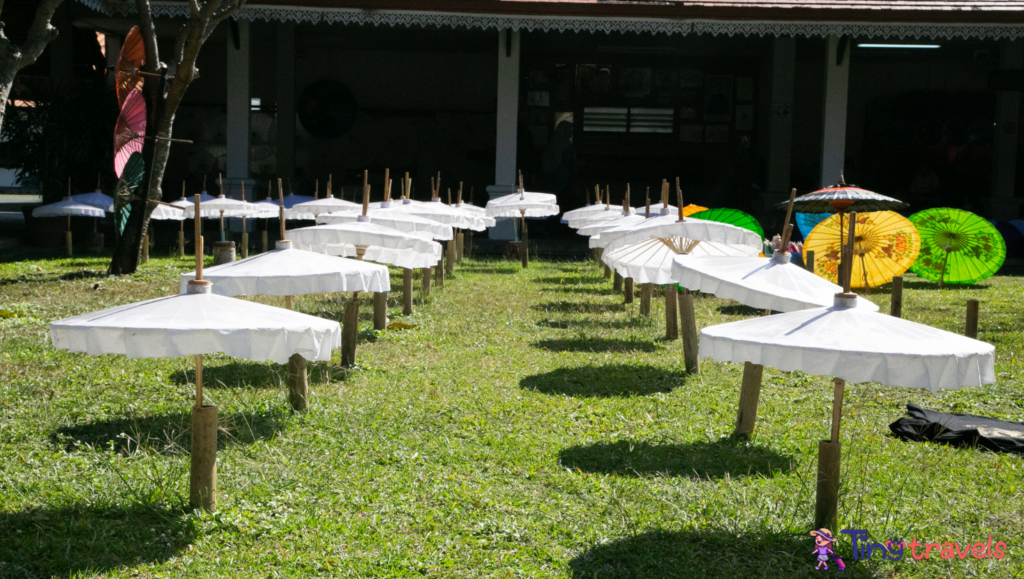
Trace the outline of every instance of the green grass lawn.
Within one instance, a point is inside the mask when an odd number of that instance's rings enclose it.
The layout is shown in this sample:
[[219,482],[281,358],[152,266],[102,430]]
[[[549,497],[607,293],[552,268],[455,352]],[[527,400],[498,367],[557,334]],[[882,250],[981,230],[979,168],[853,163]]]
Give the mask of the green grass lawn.
[[[46,323],[59,318],[177,292],[179,273],[190,270],[190,260],[153,259],[134,276],[113,279],[86,270],[104,270],[107,258],[46,259],[46,253],[6,255],[0,271],[0,375],[0,577],[311,577],[815,577],[812,537],[817,440],[828,437],[832,391],[830,379],[766,369],[757,429],[753,442],[731,442],[742,367],[705,361],[700,377],[683,373],[681,343],[664,341],[664,306],[659,300],[649,320],[622,302],[593,262],[534,262],[526,272],[513,262],[468,260],[416,310],[411,331],[362,332],[357,368],[343,369],[338,362],[311,364],[309,413],[289,413],[281,366],[207,355],[205,376],[207,400],[220,407],[219,513],[205,514],[188,510],[188,436],[194,372],[191,359],[139,359],[66,353],[51,348]],[[981,299],[980,338],[997,345],[997,385],[939,393],[862,384],[846,388],[840,526],[867,529],[874,540],[917,537],[933,542],[1003,540],[1010,545],[1003,560],[920,560],[853,562],[848,539],[839,547],[850,577],[1024,577],[1024,464],[1021,457],[896,440],[887,425],[904,414],[904,404],[1024,421],[1022,279],[1000,276],[968,288],[937,291],[933,284],[907,276],[904,317],[962,333],[965,299]],[[700,327],[759,315],[734,303],[707,296],[695,298]],[[295,301],[299,311],[340,320],[339,296],[313,295]],[[882,287],[868,296],[888,312],[888,290]],[[364,299],[363,325],[370,324],[370,304]],[[393,320],[402,308],[392,299]]]

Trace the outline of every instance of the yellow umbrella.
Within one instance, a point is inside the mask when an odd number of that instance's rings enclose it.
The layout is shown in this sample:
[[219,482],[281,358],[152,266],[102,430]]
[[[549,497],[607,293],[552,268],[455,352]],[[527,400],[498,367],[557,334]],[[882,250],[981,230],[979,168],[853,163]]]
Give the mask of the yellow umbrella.
[[[854,243],[851,282],[852,287],[873,287],[889,283],[894,276],[903,275],[915,261],[920,250],[920,236],[914,225],[907,219],[892,211],[857,213],[856,237]],[[834,215],[819,223],[805,240],[803,256],[814,250],[815,256],[814,270],[816,274],[832,282],[836,282],[841,246],[846,237],[841,233],[839,215]]]

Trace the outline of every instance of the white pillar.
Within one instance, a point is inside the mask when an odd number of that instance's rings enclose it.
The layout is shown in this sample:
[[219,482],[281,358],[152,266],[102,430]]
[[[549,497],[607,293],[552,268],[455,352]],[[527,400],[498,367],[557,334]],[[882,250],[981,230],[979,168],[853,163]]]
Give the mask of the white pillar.
[[295,24],[290,22],[278,23],[277,73],[275,81],[277,85],[277,111],[276,115],[277,155],[277,174],[282,177],[294,178],[295,115]]
[[844,167],[850,51],[851,43],[847,42],[842,55],[842,62],[837,65],[837,54],[840,43],[840,37],[831,34],[827,40],[825,77],[824,117],[822,143],[820,183],[823,187],[837,182],[840,174]]
[[[1015,197],[1019,130],[1020,93],[1015,91],[997,91],[996,96],[995,125],[994,129],[992,189],[989,217],[993,219],[1009,220],[1018,218],[1022,199]],[[1000,68],[1006,70],[1021,70],[1024,66],[1024,41],[1019,40],[1009,40],[1002,42]]]
[[792,139],[792,115],[794,91],[796,42],[794,37],[776,37],[773,41],[770,136],[769,143],[767,193],[786,195],[791,186],[790,180]]
[[[490,197],[497,197],[511,193],[517,175],[517,161],[516,156],[519,94],[520,46],[520,32],[510,30],[500,30],[498,37],[498,61],[497,104],[496,119],[497,127],[495,173],[495,185],[487,187]],[[515,231],[511,219],[499,219],[495,227],[490,228],[489,235],[490,239],[509,240],[515,239]]]
[[249,86],[250,63],[249,58],[249,21],[242,19],[237,20],[239,45],[235,47],[233,32],[229,27],[227,37],[227,101],[226,105],[227,127],[227,158],[226,177],[235,181],[249,177],[249,122],[251,105]]

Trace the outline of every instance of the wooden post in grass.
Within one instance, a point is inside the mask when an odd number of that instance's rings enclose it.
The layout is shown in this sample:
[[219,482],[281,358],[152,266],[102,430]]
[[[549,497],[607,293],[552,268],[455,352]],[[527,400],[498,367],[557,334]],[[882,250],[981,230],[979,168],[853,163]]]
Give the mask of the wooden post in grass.
[[445,241],[445,273],[449,275],[454,272],[455,263],[457,259],[456,244],[455,239]]
[[373,299],[374,310],[373,315],[373,324],[375,330],[382,330],[386,329],[387,323],[387,306],[388,292],[375,292]]
[[738,412],[734,434],[748,439],[752,437],[755,425],[763,372],[763,366],[747,362],[744,366]]
[[521,262],[523,269],[528,268],[529,264],[529,243],[527,221],[525,217],[525,210],[521,211],[522,216],[521,223],[521,248],[520,250]]
[[679,336],[678,319],[677,315],[678,303],[678,289],[675,283],[671,283],[666,286],[665,291],[666,330],[666,338],[669,340],[676,340]]
[[805,267],[809,272],[814,273],[814,268],[815,254],[814,250],[806,250],[804,259],[805,263]]
[[892,280],[891,302],[890,315],[894,317],[900,318],[902,313],[902,303],[903,299],[902,295],[903,285],[903,276],[894,276]]
[[439,288],[443,288],[444,286],[445,271],[444,260],[444,252],[442,252],[442,256],[437,265],[434,266],[434,271],[435,275],[434,284]]
[[967,302],[966,312],[965,335],[966,336],[973,339],[977,339],[978,332],[979,310],[980,305],[978,300],[970,299]]
[[341,365],[348,366],[355,364],[356,358],[356,347],[358,335],[359,301],[358,292],[354,292],[352,297],[346,304],[343,316],[342,341],[341,348]]
[[839,440],[839,430],[841,418],[845,381],[835,377],[834,382],[834,394],[831,433],[831,439],[819,441],[819,449],[815,513],[815,528],[834,528],[838,519],[838,498],[841,457],[841,444]]
[[421,268],[421,296],[425,297],[430,295],[431,285],[431,267]]
[[700,370],[698,354],[698,335],[695,320],[695,314],[692,296],[685,288],[678,296],[681,328],[683,343],[685,368],[687,373],[700,374]]
[[641,285],[641,292],[639,312],[640,316],[650,316],[651,312],[651,305],[653,294],[653,284],[645,283]]
[[613,284],[613,289],[616,293],[622,291],[623,287],[623,278],[616,270],[613,275],[614,275]]
[[[218,410],[216,406],[204,406],[203,401],[203,354],[196,354],[194,358],[196,370],[196,396],[192,414],[190,460],[190,503],[195,508],[201,508],[209,512],[216,510],[216,459],[218,423]],[[201,235],[201,221],[197,218],[195,222],[195,279],[188,281],[189,287],[199,289],[203,286],[209,286],[210,282],[203,280],[203,239]],[[198,216],[200,198],[197,194],[194,200]]]
[[148,231],[143,235],[142,253],[142,257],[141,262],[144,263],[148,262],[149,258],[150,246],[150,237]]
[[302,412],[306,411],[308,407],[308,389],[307,366],[305,358],[298,354],[293,354],[289,359],[287,367],[287,380],[289,401],[292,407],[295,411]]
[[403,268],[403,316],[412,316],[413,296],[413,270],[408,268]]
[[[607,279],[611,279],[613,275],[612,272],[611,268],[606,264],[604,264],[604,278]],[[602,249],[602,255],[603,253],[603,247]]]
[[634,300],[634,282],[633,278],[624,278],[624,304],[632,304]]

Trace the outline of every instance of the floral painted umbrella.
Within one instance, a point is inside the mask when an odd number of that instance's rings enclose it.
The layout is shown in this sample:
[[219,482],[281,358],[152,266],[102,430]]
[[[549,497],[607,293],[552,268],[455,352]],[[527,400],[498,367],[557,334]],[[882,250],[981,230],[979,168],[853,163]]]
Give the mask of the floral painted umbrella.
[[143,80],[140,71],[145,62],[145,49],[142,36],[138,26],[134,26],[129,32],[122,45],[116,65],[116,91],[119,107],[123,105],[129,94],[142,88]]
[[[116,198],[113,203],[113,211],[115,215],[116,228],[118,235],[122,235],[131,212],[131,203],[134,193],[144,176],[145,166],[141,153],[134,153],[129,157],[124,170],[116,185]],[[179,214],[182,212],[171,209],[167,211]]]
[[[891,210],[857,214],[857,236],[854,240],[851,286],[859,288],[875,287],[891,282],[893,277],[901,275],[909,269],[917,258],[922,244],[918,231],[910,221]],[[840,215],[834,215],[818,224],[804,242],[804,256],[809,251],[815,251],[814,273],[835,284],[837,280],[841,253],[840,249],[845,239],[839,232]]]
[[917,228],[920,234],[921,243],[920,254],[911,269],[919,276],[938,283],[969,284],[988,278],[999,270],[1006,258],[1006,248],[1004,240],[996,228],[988,221],[970,212],[949,208],[935,208],[912,214],[909,219]]

